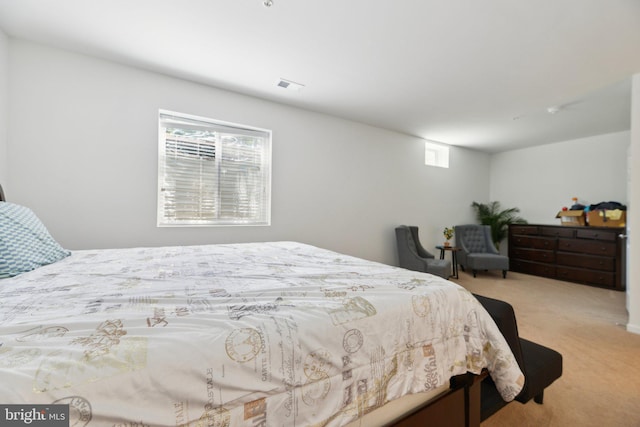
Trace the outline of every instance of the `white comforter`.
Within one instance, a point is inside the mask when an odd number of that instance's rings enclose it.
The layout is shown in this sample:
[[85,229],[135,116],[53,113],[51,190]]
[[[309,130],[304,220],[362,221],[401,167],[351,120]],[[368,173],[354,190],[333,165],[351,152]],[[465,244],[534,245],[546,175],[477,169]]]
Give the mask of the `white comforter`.
[[80,251],[61,261],[20,276],[0,281],[0,403],[34,404],[70,403],[73,426],[193,425],[226,426],[270,426],[343,425],[390,400],[443,385],[454,375],[488,369],[506,401],[515,398],[525,380],[496,325],[472,295],[457,285],[434,276],[383,265],[292,242]]

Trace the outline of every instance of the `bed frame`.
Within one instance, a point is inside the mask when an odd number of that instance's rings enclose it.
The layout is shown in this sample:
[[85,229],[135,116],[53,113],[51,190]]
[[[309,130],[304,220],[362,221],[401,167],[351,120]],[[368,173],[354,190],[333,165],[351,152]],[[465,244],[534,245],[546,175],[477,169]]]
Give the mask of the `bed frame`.
[[485,370],[480,376],[469,373],[452,377],[450,381],[450,389],[442,395],[409,413],[403,418],[390,425],[394,427],[415,427],[420,426],[441,427],[479,427],[481,419],[481,382],[488,375]]

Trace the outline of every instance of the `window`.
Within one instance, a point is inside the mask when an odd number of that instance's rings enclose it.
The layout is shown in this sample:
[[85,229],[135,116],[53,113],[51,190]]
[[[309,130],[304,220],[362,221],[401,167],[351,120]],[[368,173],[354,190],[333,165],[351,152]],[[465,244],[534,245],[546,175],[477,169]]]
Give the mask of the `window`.
[[447,168],[449,167],[449,147],[445,145],[425,141],[425,165]]
[[159,111],[158,226],[270,225],[271,147],[271,131],[162,110]]

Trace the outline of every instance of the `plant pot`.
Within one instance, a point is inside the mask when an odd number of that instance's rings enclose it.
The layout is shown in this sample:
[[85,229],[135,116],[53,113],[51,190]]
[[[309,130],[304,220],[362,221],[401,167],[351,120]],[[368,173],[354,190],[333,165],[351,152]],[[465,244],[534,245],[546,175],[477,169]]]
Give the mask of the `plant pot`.
[[449,241],[448,240],[444,242],[444,246],[447,247],[449,247],[451,245]]

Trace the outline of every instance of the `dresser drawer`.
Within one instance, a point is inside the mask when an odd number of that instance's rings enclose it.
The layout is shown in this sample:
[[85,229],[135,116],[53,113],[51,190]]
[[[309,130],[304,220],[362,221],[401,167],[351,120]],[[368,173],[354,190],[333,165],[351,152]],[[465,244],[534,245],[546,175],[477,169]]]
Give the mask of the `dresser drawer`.
[[544,236],[557,237],[565,237],[570,238],[574,237],[574,230],[570,228],[556,227],[540,227],[540,234]]
[[557,266],[557,278],[561,280],[571,281],[596,285],[610,287],[615,287],[615,274],[593,270],[573,269],[575,268]]
[[581,253],[615,257],[616,253],[616,243],[595,240],[577,239],[558,239],[558,251],[576,252]]
[[539,234],[539,231],[538,226],[526,225],[510,225],[510,230],[512,234],[517,235],[535,235]]
[[555,263],[556,261],[555,252],[550,250],[549,251],[545,250],[529,249],[527,248],[515,247],[510,250],[510,257],[517,259],[522,259],[528,261],[532,261],[546,263]]
[[608,241],[615,242],[618,237],[618,234],[620,234],[620,231],[609,230],[595,229],[587,229],[583,230],[576,230],[576,238],[586,239],[590,239]]
[[615,272],[616,266],[615,258],[584,255],[573,253],[563,252],[559,252],[556,257],[556,261],[558,265],[584,268],[604,271]]
[[535,249],[552,250],[556,249],[556,239],[552,238],[532,236],[526,236],[518,235],[512,237],[511,244],[515,247],[523,247]]
[[524,261],[518,260],[510,260],[510,270],[516,272],[552,278],[555,278],[556,274],[556,266],[552,264],[547,264],[531,262]]

